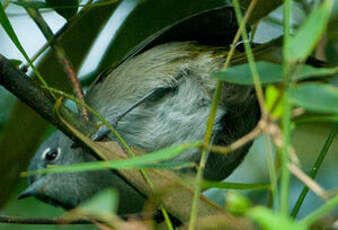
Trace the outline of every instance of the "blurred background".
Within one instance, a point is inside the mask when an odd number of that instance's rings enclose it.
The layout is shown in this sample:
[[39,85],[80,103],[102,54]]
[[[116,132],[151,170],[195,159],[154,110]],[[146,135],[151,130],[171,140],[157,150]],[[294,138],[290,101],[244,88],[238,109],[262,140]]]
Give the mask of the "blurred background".
[[[223,4],[228,1],[210,1],[206,2],[202,0],[186,1],[179,0],[167,1],[155,1],[127,0],[117,3],[109,19],[98,31],[95,41],[91,46],[86,58],[79,67],[79,77],[86,85],[103,67],[101,66],[116,62],[129,50],[148,35],[179,17]],[[296,126],[293,137],[293,145],[300,160],[302,168],[305,172],[309,172],[330,131],[332,124],[326,123],[316,123]],[[255,142],[241,166],[226,180],[228,182],[255,183],[268,183],[269,179],[264,138],[259,136]],[[14,5],[10,4],[6,11],[21,43],[30,57],[34,56],[46,41],[40,31],[22,8]],[[43,203],[33,198],[29,198],[21,201],[16,200],[16,196],[26,187],[26,178],[21,178],[14,193],[10,194],[11,198],[4,209],[0,210],[0,214],[27,217],[59,217],[64,211],[60,209]],[[326,189],[333,189],[338,187],[338,138],[335,139],[315,181]],[[271,13],[259,23],[254,39],[258,43],[263,43],[282,35],[282,6]],[[0,87],[0,141],[5,138],[6,122],[13,118],[13,109],[17,102],[16,98],[7,92],[4,88]],[[10,59],[25,60],[1,27],[0,29],[0,53]],[[0,224],[0,230],[5,229],[95,229],[95,226],[37,226]],[[309,11],[307,7],[311,1],[300,1],[294,5],[292,22],[293,28],[297,28],[303,21]],[[323,200],[310,192],[306,198],[298,218],[302,217],[323,204]],[[58,31],[67,21],[51,10],[45,9],[42,14],[54,32]],[[22,132],[21,127],[23,117],[16,117],[18,129],[11,132],[17,132],[18,138],[15,145],[8,146],[0,149],[1,154],[12,151],[10,148],[16,148],[21,142],[21,136],[34,136],[36,133]],[[267,204],[267,191],[239,191],[248,196],[253,204]],[[292,178],[291,197],[291,209],[303,186],[296,178]],[[224,204],[225,191],[213,189],[205,193],[212,199],[221,205]],[[326,55],[332,57],[329,61],[338,63],[338,40],[331,39],[330,48]],[[37,134],[31,144],[33,150],[42,141],[46,131],[41,134]],[[88,30],[96,27],[95,23],[89,23],[85,24]],[[335,12],[338,13],[338,5],[336,0]],[[86,37],[77,37],[73,39],[86,39]],[[7,186],[4,183],[1,187]]]

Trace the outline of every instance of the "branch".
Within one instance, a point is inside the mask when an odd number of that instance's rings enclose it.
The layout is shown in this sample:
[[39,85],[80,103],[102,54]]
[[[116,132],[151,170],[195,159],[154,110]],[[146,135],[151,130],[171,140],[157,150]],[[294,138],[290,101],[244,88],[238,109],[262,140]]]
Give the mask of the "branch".
[[43,225],[65,225],[88,224],[92,224],[89,219],[84,218],[82,219],[74,219],[54,218],[25,218],[21,217],[5,216],[0,216],[0,223],[17,224],[24,224]]
[[[10,61],[0,54],[0,84],[26,104],[32,108],[38,113],[45,119],[49,121],[59,129],[73,140],[78,140],[69,129],[64,124],[54,113],[54,105],[56,101],[50,96],[47,90],[36,84],[26,75],[19,71]],[[94,124],[88,122],[81,116],[71,111],[64,106],[60,106],[60,112],[67,122],[71,124],[78,130],[85,134],[90,134],[94,133],[97,129]]]
[[[90,218],[81,217],[77,218],[29,218],[13,216],[0,215],[0,223],[15,224],[22,224],[43,225],[68,225],[89,224],[95,224],[92,222],[100,222],[100,220],[98,220]],[[131,219],[135,219],[146,220],[144,217],[148,216],[152,216],[156,214],[152,212],[149,213],[143,213],[127,214],[119,216],[121,218],[125,220]]]
[[[25,9],[30,16],[36,24],[40,29],[40,30],[45,37],[47,41],[53,40],[55,41],[50,43],[51,47],[54,49],[58,60],[62,66],[64,70],[64,71],[68,77],[72,86],[74,94],[76,95],[79,100],[84,103],[84,96],[77,76],[75,72],[72,64],[66,54],[66,52],[62,46],[59,43],[57,39],[53,39],[55,36],[52,31],[48,24],[45,21],[38,10],[32,8],[26,7]],[[88,114],[85,108],[78,105],[77,104],[79,111],[81,111],[83,116],[88,120]]]

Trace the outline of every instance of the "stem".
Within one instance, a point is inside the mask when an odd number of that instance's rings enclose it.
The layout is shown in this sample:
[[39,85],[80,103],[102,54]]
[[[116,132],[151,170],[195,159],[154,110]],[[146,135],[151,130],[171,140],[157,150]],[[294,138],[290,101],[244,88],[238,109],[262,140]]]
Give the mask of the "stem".
[[5,216],[0,216],[0,223],[15,224],[23,224],[28,225],[26,224],[39,225],[63,225],[92,224],[89,219],[83,218],[76,219],[70,220],[72,219],[56,218],[25,218],[21,217]]
[[173,224],[172,224],[169,216],[165,208],[163,207],[161,207],[161,211],[166,223],[169,230],[174,230]]
[[[54,95],[50,90],[48,95],[46,90],[42,89],[41,85],[34,84],[32,80],[21,72],[7,59],[0,54],[0,84],[13,94],[18,97],[21,101],[25,103],[40,114],[44,118],[49,121],[59,129],[73,140],[77,139],[63,123],[57,118],[53,112],[53,109],[55,101],[54,98],[56,97],[51,98],[50,95]],[[94,124],[89,123],[86,121],[78,114],[73,113],[63,106],[64,107],[60,108],[62,114],[66,119],[69,122],[82,132],[86,134],[90,134],[94,133],[97,129]]]
[[6,7],[7,8],[9,4],[9,0],[5,0],[3,4],[4,11],[5,9],[6,11]]
[[292,174],[299,179],[302,183],[308,187],[318,196],[325,200],[326,200],[329,198],[329,194],[317,183],[313,180],[299,168],[293,163],[290,163],[288,166],[289,169]]
[[316,221],[326,214],[330,211],[338,206],[338,195],[336,195],[336,196],[328,201],[318,209],[310,214],[302,220],[301,219],[300,224],[304,224],[305,226],[309,226]]
[[251,132],[242,137],[231,144],[227,146],[211,145],[212,146],[207,145],[201,146],[209,151],[220,154],[227,154],[231,152],[236,150],[249,142],[253,140],[261,133],[262,129],[262,128],[259,123]]
[[[263,116],[266,114],[265,104],[264,100],[264,96],[262,88],[260,81],[258,70],[257,70],[252,50],[248,42],[249,41],[245,26],[241,29],[241,33],[242,37],[243,37],[245,50],[247,57],[250,69],[254,83],[254,85],[257,97]],[[242,18],[242,15],[240,10],[240,6],[238,2],[238,0],[233,0],[233,3],[238,23],[242,24],[244,22]],[[257,1],[251,1],[255,3]]]
[[[205,147],[202,152],[200,161],[196,177],[194,194],[191,213],[190,218],[189,226],[189,230],[194,230],[195,228],[198,208],[198,204],[200,195],[201,187],[201,182],[203,178],[203,171],[205,166],[207,155],[207,150]],[[221,95],[222,87],[223,83],[220,81],[218,81],[214,94],[213,101],[211,107],[210,113],[208,118],[206,131],[204,137],[204,145],[209,145],[212,134],[213,126],[216,114],[217,108]],[[257,0],[253,0],[250,4],[243,20],[239,22],[240,26],[236,34],[224,65],[223,70],[224,72],[230,64],[230,61],[235,49],[235,45],[238,41],[240,36],[240,32],[245,29],[245,25],[252,12],[252,11],[256,4]]]
[[267,163],[269,171],[270,182],[271,186],[271,191],[273,203],[274,207],[277,207],[278,203],[276,202],[277,194],[277,175],[273,157],[272,152],[271,144],[267,135],[268,134],[264,134],[264,139],[267,155]]
[[[49,43],[51,46],[55,51],[59,61],[68,77],[70,79],[74,94],[83,102],[84,102],[84,98],[82,90],[78,79],[73,67],[71,63],[67,57],[65,51],[55,38],[54,42]],[[25,8],[25,9],[30,16],[40,29],[47,41],[49,41],[53,40],[54,36],[54,35],[52,31],[41,15],[38,10],[31,8]],[[79,111],[81,111],[82,115],[88,120],[88,114],[85,108],[83,107],[78,107]]]
[[286,216],[288,214],[289,206],[289,195],[290,177],[290,173],[288,168],[289,158],[289,154],[288,149],[289,151],[290,136],[291,112],[291,108],[289,98],[289,93],[290,92],[286,91],[284,97],[284,106],[283,127],[283,142],[281,160],[281,204],[280,206],[282,214],[283,212]]
[[283,214],[287,215],[289,210],[289,195],[290,177],[290,173],[288,168],[289,158],[289,153],[290,135],[291,113],[292,108],[290,103],[289,92],[290,75],[289,50],[290,30],[291,4],[291,0],[284,0],[284,33],[283,56],[283,75],[285,91],[284,96],[284,114],[282,124],[283,122],[283,141],[281,161],[281,201],[280,210]]
[[[200,196],[201,188],[201,184],[203,177],[203,172],[205,165],[207,157],[207,150],[203,149],[199,165],[197,172],[195,183],[194,193],[191,213],[189,225],[189,230],[193,230],[195,229],[198,207],[198,203]],[[214,98],[212,103],[210,112],[207,123],[206,130],[203,142],[208,145],[210,141],[212,134],[213,126],[221,94],[222,90],[222,85],[224,84],[220,81],[218,81],[215,92],[214,93]]]
[[[62,218],[29,218],[13,216],[0,215],[0,223],[15,224],[23,224],[28,225],[26,224],[35,225],[75,225],[94,224],[92,223],[100,220],[98,220],[86,218],[74,218],[70,219]],[[153,211],[148,213],[144,213],[126,214],[119,216],[120,217],[124,219],[143,219],[142,217],[149,215],[154,215]]]
[[[2,3],[0,1],[0,11],[1,17],[0,23],[3,27],[3,28],[9,36],[12,41],[24,57],[29,65],[30,65],[33,71],[34,72],[41,83],[42,85],[47,86],[48,86],[46,82],[40,73],[35,67],[30,59],[28,55],[25,51],[20,42],[7,16],[3,7]],[[3,26],[6,24],[7,24],[7,26]],[[1,57],[0,57],[1,59],[3,58]]]
[[[317,174],[320,167],[321,167],[322,163],[325,158],[332,143],[338,131],[338,125],[335,125],[331,131],[321,151],[316,160],[315,164],[314,164],[310,173],[310,177],[313,179],[315,178]],[[304,186],[302,191],[291,213],[292,218],[296,218],[296,217],[303,202],[309,190],[310,189],[306,186]]]

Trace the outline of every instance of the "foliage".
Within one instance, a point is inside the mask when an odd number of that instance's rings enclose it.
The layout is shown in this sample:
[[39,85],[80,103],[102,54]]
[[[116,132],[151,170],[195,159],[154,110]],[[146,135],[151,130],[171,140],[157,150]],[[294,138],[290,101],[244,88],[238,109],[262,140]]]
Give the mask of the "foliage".
[[[233,192],[228,193],[224,210],[241,217],[247,217],[256,222],[264,229],[282,229],[299,230],[310,229],[311,225],[330,213],[337,205],[337,195],[324,191],[325,204],[303,219],[294,219],[307,193],[306,187],[316,192],[317,187],[321,188],[314,179],[320,165],[316,164],[310,178],[304,174],[291,170],[291,166],[300,168],[292,146],[291,138],[297,126],[297,119],[309,116],[320,119],[331,127],[332,131],[318,158],[325,156],[337,132],[338,109],[337,64],[338,37],[335,30],[337,23],[337,1],[329,0],[308,2],[301,0],[296,3],[289,0],[284,0],[284,25],[283,44],[272,51],[272,55],[282,57],[281,63],[271,62],[271,57],[261,56],[259,47],[251,47],[248,41],[254,38],[258,20],[268,20],[264,16],[280,5],[281,1],[260,1],[253,11],[253,19],[246,20],[237,6],[242,6],[247,13],[255,1],[235,1],[231,2],[237,10],[236,15],[239,24],[243,24],[240,31],[244,43],[245,53],[231,51],[223,69],[211,76],[219,81],[219,87],[223,81],[242,85],[251,85],[255,87],[262,113],[260,125],[247,136],[252,139],[261,134],[266,138],[270,136],[278,153],[269,165],[270,184],[251,184],[202,181],[203,163],[199,165],[196,179],[192,181],[193,185],[182,183],[179,188],[186,191],[182,196],[183,204],[188,204],[193,207],[187,211],[176,201],[170,206],[171,197],[161,197],[164,201],[159,206],[165,218],[167,209],[176,214],[189,225],[190,230],[203,226],[203,220],[196,219],[199,213],[197,204],[220,223],[229,217],[225,215],[218,218],[219,213],[212,205],[200,198],[200,190],[204,188],[218,188],[236,190],[267,190],[271,197],[270,206],[263,207],[257,206],[246,197]],[[88,2],[82,5],[77,1],[55,1],[49,0],[45,2],[27,1],[6,2],[0,5],[0,22],[6,33],[25,58],[34,71],[33,79],[37,77],[47,90],[57,97],[61,95],[76,102],[80,109],[83,105],[81,101],[68,94],[70,88],[60,67],[54,68],[55,62],[52,50],[49,50],[37,67],[27,53],[17,37],[6,12],[6,4],[11,3],[27,9],[44,10],[51,8],[67,20],[67,28],[54,35],[65,50],[76,72],[80,66],[99,33],[99,28],[89,31],[81,29],[85,25],[94,24],[102,28],[108,19],[121,12],[123,4],[131,5],[129,14],[119,26],[115,35],[110,38],[110,44],[101,55],[99,68],[92,71],[93,76],[107,67],[116,65],[138,43],[160,29],[192,14],[222,5],[224,1],[148,1],[135,3],[125,0],[120,3],[115,1]],[[71,166],[53,167],[31,173],[34,174],[99,170],[109,168],[117,170],[128,169],[152,169],[149,174],[142,172],[151,190],[158,185],[170,187],[170,181],[177,183],[176,178],[165,169],[191,166],[191,162],[182,162],[168,163],[164,161],[176,156],[186,149],[199,148],[205,153],[214,147],[209,145],[210,133],[206,132],[204,141],[173,146],[146,155],[136,156],[129,159],[117,159],[110,156],[112,150],[123,153],[138,152],[125,145],[126,152],[111,146],[104,146],[94,142],[73,130],[76,136],[80,136],[86,145],[107,161],[87,163]],[[132,224],[119,219],[116,215],[118,196],[115,191],[108,190],[103,192],[71,212],[67,213],[67,218],[74,218],[74,214],[88,216],[106,223],[106,226],[96,223],[100,229],[121,228],[127,226],[132,230]],[[20,152],[11,149],[12,153],[5,154],[2,167],[4,178],[2,183],[8,185],[8,189],[0,193],[2,205],[7,201],[9,192],[15,185],[17,174],[23,170],[22,166],[14,167],[16,159],[20,159]],[[5,148],[18,130],[12,128],[15,121],[32,117],[33,122],[22,128],[29,132],[40,119],[30,113],[23,113],[23,107],[18,103],[12,113],[12,126],[9,121],[5,128],[0,129],[0,147]],[[291,173],[304,183],[304,192],[299,197],[297,207],[290,214],[290,181]],[[42,129],[24,143],[20,151],[27,152],[22,159],[26,164],[38,142],[29,148],[30,141],[41,139],[48,126],[42,125]],[[292,23],[290,16],[293,5],[302,8],[307,16],[305,20],[294,28],[296,33],[290,34]],[[209,131],[213,128],[213,114],[216,110],[220,93],[214,95],[214,102],[207,125]],[[317,61],[313,67],[312,57],[319,53],[328,60],[324,63]],[[161,172],[168,172],[168,183],[161,184],[156,177],[165,178]],[[138,183],[136,175],[128,172],[125,176],[134,183]],[[228,148],[215,148],[222,154],[228,154]],[[244,137],[234,144],[244,145],[248,140]],[[234,60],[241,60],[244,55],[247,63],[238,64]],[[170,9],[175,10],[175,14],[163,14]],[[166,217],[167,226],[171,226],[170,219]],[[253,28],[249,34],[245,31],[248,27]],[[142,223],[141,227],[147,229],[148,225]],[[13,60],[19,66],[21,60]],[[11,167],[15,168],[15,174],[11,173]],[[78,14],[78,7],[83,7]],[[84,40],[77,44],[79,38]],[[104,118],[97,116],[105,123]],[[272,50],[266,50],[265,55]],[[47,70],[52,66],[53,71]]]

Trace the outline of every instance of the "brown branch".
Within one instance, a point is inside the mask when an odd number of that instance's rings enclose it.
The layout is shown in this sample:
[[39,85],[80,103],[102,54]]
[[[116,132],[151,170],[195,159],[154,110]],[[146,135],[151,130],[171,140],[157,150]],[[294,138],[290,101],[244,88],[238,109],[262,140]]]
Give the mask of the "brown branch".
[[[75,94],[77,98],[79,98],[81,102],[85,103],[83,92],[78,78],[71,63],[67,58],[65,54],[63,48],[62,50],[61,46],[58,46],[53,49],[58,49],[60,50],[55,53],[64,53],[59,55],[61,60],[59,60],[63,63],[64,69],[64,70],[67,74],[72,84],[74,94]],[[89,120],[88,115],[88,113],[85,107],[78,106],[79,112],[80,110],[82,114],[86,120]]]
[[[68,225],[89,224],[93,224],[100,221],[95,219],[82,217],[74,218],[30,218],[20,217],[14,216],[0,215],[0,223],[17,224],[22,224],[43,225]],[[127,214],[119,216],[121,218],[125,220],[134,219],[145,220],[147,219],[143,217],[152,216],[156,215],[155,214],[154,212],[151,212],[147,213],[143,213]]]
[[244,136],[237,140],[231,144],[227,146],[209,145],[205,145],[201,147],[208,149],[207,150],[212,152],[215,153],[223,154],[227,154],[235,150],[236,150],[249,142],[255,139],[261,133],[264,128],[265,121],[262,119],[254,129],[250,132]]
[[[54,107],[55,101],[52,97],[50,97],[48,92],[40,86],[34,83],[29,77],[18,70],[10,61],[0,54],[0,84],[26,104],[32,108],[44,118],[49,121],[73,140],[77,139],[64,123],[60,121],[53,111]],[[82,132],[88,135],[94,133],[97,129],[94,124],[88,122],[80,115],[72,112],[64,106],[60,106],[60,112],[63,117],[77,129]]]
[[295,164],[289,163],[288,166],[289,169],[292,173],[294,175],[305,185],[310,189],[317,195],[323,199],[326,200],[330,198],[328,195],[328,193],[315,181],[310,177],[304,173],[301,169],[296,166]]
[[[30,16],[37,25],[44,36],[47,40],[48,41],[52,40],[54,41],[50,43],[51,46],[55,51],[58,60],[61,64],[63,68],[64,71],[68,77],[72,86],[73,92],[80,101],[84,103],[84,97],[83,92],[81,88],[80,83],[72,65],[72,64],[68,58],[64,49],[59,43],[57,39],[54,39],[55,36],[49,26],[45,21],[38,10],[32,8],[26,7],[25,9]],[[78,109],[79,109],[87,121],[88,119],[88,113],[86,109],[85,108],[78,105]]]
[[17,224],[24,224],[43,225],[66,225],[85,224],[93,224],[90,220],[85,218],[81,219],[74,219],[54,218],[26,218],[22,217],[6,216],[0,216],[0,223]]

